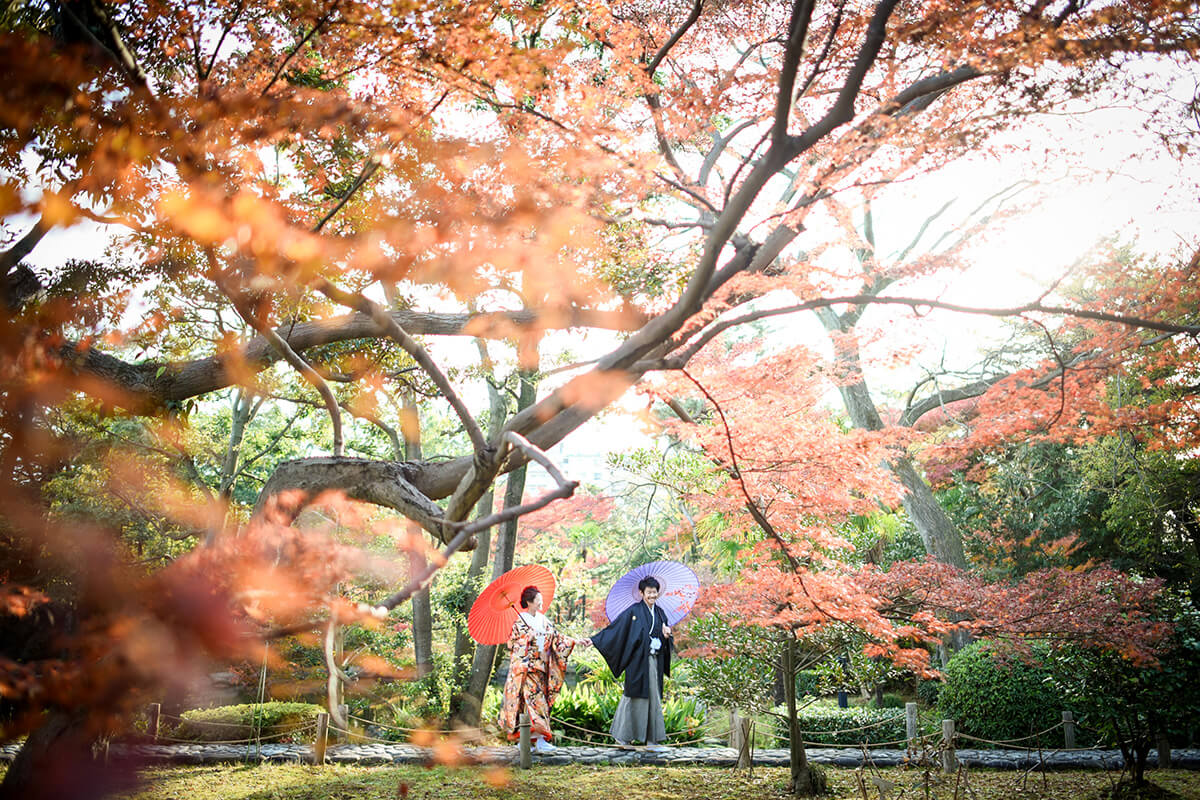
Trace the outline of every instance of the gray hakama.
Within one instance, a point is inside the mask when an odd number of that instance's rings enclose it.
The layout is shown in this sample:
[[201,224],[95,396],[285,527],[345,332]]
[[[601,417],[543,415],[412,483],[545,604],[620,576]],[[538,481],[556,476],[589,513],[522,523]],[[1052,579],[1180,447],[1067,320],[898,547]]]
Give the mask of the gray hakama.
[[665,742],[666,736],[665,726],[657,677],[659,670],[657,656],[648,654],[648,698],[634,698],[622,693],[610,730],[613,737],[623,742],[640,741],[649,744]]

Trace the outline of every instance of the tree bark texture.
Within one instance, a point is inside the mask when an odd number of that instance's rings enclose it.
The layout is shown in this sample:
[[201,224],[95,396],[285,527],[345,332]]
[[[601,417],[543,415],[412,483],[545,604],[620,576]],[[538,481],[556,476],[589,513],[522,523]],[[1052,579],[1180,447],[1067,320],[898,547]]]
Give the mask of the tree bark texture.
[[83,798],[97,798],[131,790],[137,782],[136,765],[130,761],[108,766],[92,754],[96,736],[89,729],[88,709],[72,711],[56,709],[48,712],[42,725],[31,733],[8,769],[0,786],[0,800],[79,800]]
[[[479,726],[483,698],[494,669],[498,647],[494,645],[481,645],[475,648],[470,677],[460,702],[460,720],[469,727]],[[518,521],[514,519],[504,523],[498,530],[492,574],[492,581],[513,567]],[[509,473],[504,498],[504,508],[512,508],[520,504],[525,489],[526,466],[522,466]],[[517,407],[517,414],[536,403],[537,385],[531,374],[522,372]]]
[[799,670],[797,654],[797,643],[795,637],[789,632],[784,643],[783,655],[784,692],[787,711],[790,774],[789,783],[789,791],[797,796],[811,796],[824,793],[826,786],[826,779],[824,773],[809,763],[798,722],[796,684]]
[[[433,668],[433,630],[430,586],[428,583],[416,593],[411,598],[413,621],[412,629],[415,667],[418,678],[430,674]],[[411,393],[405,393],[402,405],[409,422],[403,426],[405,461],[409,462],[421,460],[422,450],[419,415],[415,400]],[[413,580],[427,569],[427,559],[422,551],[415,549],[409,553],[410,576]]]
[[[963,569],[967,566],[960,532],[938,503],[929,485],[905,455],[889,461],[887,465],[903,486],[902,503],[919,533],[926,551],[942,562]],[[845,382],[838,387],[848,414],[855,427],[870,431],[880,431],[884,426],[862,372],[861,359],[851,323],[826,309],[819,316],[832,337],[837,361]]]
[[[183,362],[152,362],[132,364],[92,348],[68,344],[61,349],[60,357],[73,368],[104,380],[124,393],[124,405],[131,410],[141,412],[161,408],[232,385],[249,369],[259,371],[280,360],[279,354],[266,338],[259,336],[247,340],[235,352]],[[512,336],[512,324],[522,326],[538,324],[538,315],[530,310],[485,314],[425,313],[395,309],[390,316],[410,335],[463,335],[470,322],[472,335]],[[281,325],[275,330],[297,354],[314,347],[359,339],[380,338],[383,334],[378,324],[366,314],[355,313],[319,320]],[[580,310],[564,326],[587,326],[618,330],[634,330],[644,321],[639,314]]]

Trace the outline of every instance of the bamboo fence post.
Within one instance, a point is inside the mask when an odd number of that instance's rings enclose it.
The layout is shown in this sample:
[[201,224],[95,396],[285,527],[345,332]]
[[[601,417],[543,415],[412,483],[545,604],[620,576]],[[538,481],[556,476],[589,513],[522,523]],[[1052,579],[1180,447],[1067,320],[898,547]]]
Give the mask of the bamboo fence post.
[[316,736],[313,747],[314,764],[322,766],[325,762],[329,717],[328,712],[319,712],[317,716]]
[[148,712],[147,733],[152,741],[157,741],[159,736],[159,732],[161,709],[161,703],[153,703],[149,705]]
[[1064,744],[1064,748],[1073,750],[1076,746],[1075,725],[1072,712],[1065,709],[1062,713],[1062,717]]
[[946,773],[954,773],[957,769],[957,761],[954,744],[955,730],[955,720],[948,719],[942,721],[942,770]]
[[531,741],[531,724],[528,712],[523,712],[519,718],[519,737],[520,759],[520,768],[524,770],[530,769],[532,764]]

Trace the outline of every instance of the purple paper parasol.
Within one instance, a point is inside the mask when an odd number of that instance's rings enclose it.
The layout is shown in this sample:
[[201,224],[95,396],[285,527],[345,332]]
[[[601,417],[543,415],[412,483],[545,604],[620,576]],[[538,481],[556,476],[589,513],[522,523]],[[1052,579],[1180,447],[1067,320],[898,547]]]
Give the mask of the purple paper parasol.
[[640,579],[649,576],[655,578],[661,586],[656,605],[664,610],[670,625],[674,625],[688,614],[699,596],[699,581],[695,573],[682,563],[671,561],[656,561],[633,568],[616,581],[606,598],[605,612],[610,622],[623,611],[642,599],[637,588]]

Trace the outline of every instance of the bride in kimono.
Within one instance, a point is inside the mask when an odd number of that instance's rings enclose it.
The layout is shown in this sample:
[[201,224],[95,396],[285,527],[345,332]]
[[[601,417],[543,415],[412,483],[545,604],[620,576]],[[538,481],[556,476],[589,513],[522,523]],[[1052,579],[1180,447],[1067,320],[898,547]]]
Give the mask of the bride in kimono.
[[529,712],[534,752],[550,752],[556,749],[551,743],[550,710],[562,686],[568,657],[576,645],[588,645],[587,639],[573,639],[559,635],[542,612],[543,597],[535,586],[528,586],[522,592],[520,599],[521,612],[514,624],[507,644],[510,655],[509,673],[505,684],[499,720],[500,727],[510,741],[519,740],[519,719],[522,712]]

